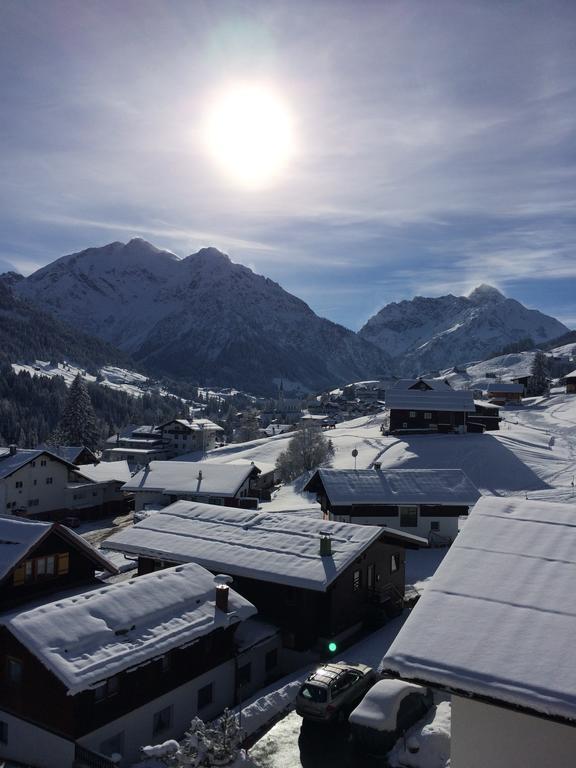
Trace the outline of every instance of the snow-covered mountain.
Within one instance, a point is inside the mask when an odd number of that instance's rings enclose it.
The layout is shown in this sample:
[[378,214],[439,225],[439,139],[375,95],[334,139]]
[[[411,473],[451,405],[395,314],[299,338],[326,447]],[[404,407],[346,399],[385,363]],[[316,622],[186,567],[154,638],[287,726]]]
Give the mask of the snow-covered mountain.
[[231,385],[261,392],[273,391],[280,380],[284,380],[285,387],[296,386],[306,390],[320,389],[354,379],[385,375],[390,370],[389,357],[385,352],[343,327],[317,316],[304,302],[283,290],[278,284],[230,261],[229,257],[214,248],[205,248],[183,259],[168,251],[159,249],[140,238],[125,244],[117,242],[62,257],[16,284],[15,291],[66,321],[129,352],[133,358],[160,372],[209,384]]
[[558,338],[568,330],[562,323],[536,310],[529,310],[516,300],[507,298],[494,287],[481,284],[467,298],[450,295],[434,298],[416,297],[411,300],[387,305],[371,318],[358,333],[362,338],[375,344],[396,359],[396,367],[400,372],[411,375],[462,364],[472,360],[482,360],[509,344],[529,337],[536,343]]

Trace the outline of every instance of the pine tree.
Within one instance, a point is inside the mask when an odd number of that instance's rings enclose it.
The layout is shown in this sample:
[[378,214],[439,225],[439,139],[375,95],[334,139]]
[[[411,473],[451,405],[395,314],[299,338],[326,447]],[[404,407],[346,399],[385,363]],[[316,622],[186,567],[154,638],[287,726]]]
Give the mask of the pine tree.
[[61,419],[56,430],[48,441],[53,445],[86,446],[93,450],[98,446],[98,430],[96,424],[96,417],[93,406],[84,381],[78,373],[71,386]]
[[531,368],[531,378],[528,389],[529,389],[528,394],[535,395],[540,395],[545,393],[548,388],[548,379],[549,369],[547,356],[541,351],[537,351],[533,360]]

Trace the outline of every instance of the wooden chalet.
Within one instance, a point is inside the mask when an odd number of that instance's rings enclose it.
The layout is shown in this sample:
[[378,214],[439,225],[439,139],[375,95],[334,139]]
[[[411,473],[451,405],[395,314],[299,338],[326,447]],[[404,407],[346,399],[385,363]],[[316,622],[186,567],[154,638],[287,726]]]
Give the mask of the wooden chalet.
[[460,516],[467,515],[470,509],[480,498],[480,493],[461,469],[388,469],[377,466],[372,469],[350,470],[328,469],[318,469],[303,490],[316,493],[325,519],[361,524],[383,525],[427,538],[430,543],[450,544],[457,536]]
[[416,387],[408,388],[395,387],[387,393],[385,403],[388,410],[388,432],[392,434],[403,433],[454,432],[465,432],[468,415],[476,412],[472,393],[467,391],[456,391],[447,386],[437,389],[430,389],[427,382],[422,381]]
[[483,400],[476,400],[475,398],[474,403],[475,409],[474,413],[468,414],[467,421],[467,431],[476,431],[473,426],[478,425],[478,431],[494,431],[499,430],[499,425],[502,420],[500,413],[500,406]]
[[299,518],[283,513],[261,513],[180,501],[109,538],[104,545],[107,549],[138,558],[139,573],[145,573],[177,563],[197,562],[215,574],[223,570],[233,576],[235,589],[254,604],[261,616],[282,629],[284,646],[297,650],[315,648],[321,651],[327,648],[329,641],[339,641],[354,633],[365,623],[381,621],[402,610],[405,588],[404,549],[427,546],[426,540],[400,531],[378,527]]
[[100,587],[51,602],[0,615],[0,650],[5,676],[0,687],[0,755],[18,764],[57,768],[101,768],[126,767],[139,760],[141,746],[180,737],[197,714],[208,721],[236,702],[236,660],[235,633],[239,625],[257,612],[251,604],[228,587],[228,577],[215,578],[199,565],[188,564]]
[[38,599],[62,590],[96,583],[95,576],[96,571],[106,571],[110,574],[117,573],[117,569],[84,539],[65,526],[55,523],[35,521],[11,516],[0,517],[0,611],[25,602]]
[[520,383],[496,381],[494,383],[490,383],[487,388],[487,397],[490,402],[500,405],[515,404],[520,404],[524,395],[525,389],[524,385]]
[[576,394],[576,370],[565,376],[566,392],[568,394]]

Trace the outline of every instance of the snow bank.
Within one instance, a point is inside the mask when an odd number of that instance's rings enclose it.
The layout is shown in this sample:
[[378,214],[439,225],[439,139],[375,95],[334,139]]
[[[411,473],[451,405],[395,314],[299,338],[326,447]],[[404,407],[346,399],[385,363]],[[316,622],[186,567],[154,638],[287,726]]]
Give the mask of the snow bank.
[[[443,701],[438,704],[425,719],[421,720],[406,733],[406,737],[399,740],[388,756],[388,761],[391,768],[398,768],[406,766],[413,768],[446,768],[450,763],[450,739],[451,717],[451,705],[449,701]],[[411,753],[404,745],[410,745],[415,742],[419,743],[419,749],[418,753]]]

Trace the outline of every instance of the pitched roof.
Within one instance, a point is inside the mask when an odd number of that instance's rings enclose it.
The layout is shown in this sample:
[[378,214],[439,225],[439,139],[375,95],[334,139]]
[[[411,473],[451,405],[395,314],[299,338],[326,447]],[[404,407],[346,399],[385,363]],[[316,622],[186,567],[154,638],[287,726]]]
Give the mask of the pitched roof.
[[472,392],[461,390],[446,389],[426,391],[414,389],[392,389],[386,392],[385,402],[387,408],[398,410],[431,411],[460,412],[474,412],[475,409]]
[[384,659],[384,669],[398,673],[402,678],[415,680],[535,711],[544,715],[576,720],[576,667],[573,656],[573,639],[576,633],[576,511],[572,505],[510,498],[483,497],[478,503],[435,575]]
[[15,454],[11,454],[9,449],[0,449],[0,479],[4,479],[12,474],[16,471],[30,462],[37,459],[43,455],[47,455],[54,460],[64,463],[72,469],[76,469],[75,465],[63,458],[50,451],[42,449],[22,449],[18,448]]
[[181,647],[219,628],[225,628],[256,614],[256,608],[244,598],[230,589],[228,614],[216,609],[214,577],[203,568],[195,564],[186,564],[117,583],[27,610],[20,610],[2,621],[24,646],[61,680],[72,695],[96,686],[100,682],[127,669],[136,667],[173,649]]
[[127,461],[103,461],[97,464],[88,464],[79,466],[79,473],[96,483],[115,481],[125,483],[131,479],[131,473]]
[[506,382],[492,382],[488,384],[487,393],[524,393],[524,385],[516,383]]
[[206,495],[213,494],[225,497],[234,497],[244,482],[255,470],[259,471],[255,465],[249,464],[179,461],[152,461],[148,466],[137,473],[127,482],[123,489],[129,491],[154,491],[166,494],[175,493],[199,494]]
[[208,431],[224,431],[223,428],[208,419],[202,418],[192,421],[181,418],[179,419],[173,419],[159,426],[160,430],[171,424],[177,423],[191,431],[199,431],[203,430]]
[[565,379],[570,378],[576,378],[576,370],[575,370],[571,372],[567,374],[566,373]]
[[96,457],[93,452],[85,446],[51,446],[48,450],[52,453],[70,463],[75,464],[77,460],[84,451],[86,451],[94,457],[96,461]]
[[53,531],[55,531],[72,544],[81,549],[96,563],[100,570],[106,570],[114,574],[118,570],[102,555],[84,539],[69,529],[56,523],[36,521],[13,516],[0,516],[0,581],[5,578],[28,553]]
[[332,469],[319,469],[305,487],[303,491],[314,491],[321,482],[332,505],[385,504],[418,504],[473,505],[480,497],[480,492],[461,469],[392,469],[384,468],[380,470],[374,469],[348,470]]
[[[193,502],[180,501],[152,514],[137,524],[116,534],[102,543],[103,548],[178,562],[196,562],[213,571],[221,571],[235,575],[322,591],[372,543],[384,533],[384,529],[374,526],[339,523],[299,517],[281,513],[261,513]],[[319,540],[321,532],[329,532],[332,539],[332,557],[321,557],[319,553]]]
[[407,390],[421,382],[425,383],[432,390],[436,390],[443,391],[451,388],[448,382],[443,379],[434,379],[420,378],[414,379],[406,378],[404,379],[399,379],[392,384],[392,389],[397,390]]

